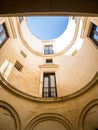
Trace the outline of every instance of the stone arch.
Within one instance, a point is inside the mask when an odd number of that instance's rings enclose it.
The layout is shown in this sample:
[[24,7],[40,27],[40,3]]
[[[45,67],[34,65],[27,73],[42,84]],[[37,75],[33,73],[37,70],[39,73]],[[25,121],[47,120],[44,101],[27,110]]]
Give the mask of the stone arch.
[[19,117],[16,111],[12,106],[5,102],[0,100],[0,129],[5,130],[5,129],[10,130],[21,130],[21,125]]
[[79,120],[78,126],[79,130],[89,130],[87,129],[91,130],[95,130],[98,129],[98,124],[97,126],[98,122],[98,99],[96,99],[92,101],[85,106],[80,115]]
[[49,129],[53,130],[51,129],[62,130],[73,130],[73,127],[71,123],[68,119],[61,115],[54,113],[44,113],[46,114],[42,114],[37,116],[31,120],[30,120],[25,129],[26,130],[33,130],[31,129],[36,130],[40,129],[38,128],[45,130],[49,130],[47,129],[51,130]]

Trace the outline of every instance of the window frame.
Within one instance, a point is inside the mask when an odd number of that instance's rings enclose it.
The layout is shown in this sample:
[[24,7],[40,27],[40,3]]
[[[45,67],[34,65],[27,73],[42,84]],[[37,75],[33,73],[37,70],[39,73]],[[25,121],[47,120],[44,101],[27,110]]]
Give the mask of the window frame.
[[3,29],[0,33],[0,37],[1,36],[4,34],[5,34],[5,38],[1,41],[0,45],[0,49],[2,47],[9,37],[7,29],[5,23],[1,23],[3,24],[0,24],[0,27],[1,25]]
[[46,59],[46,64],[52,64],[53,63],[53,59]]
[[[54,98],[57,97],[56,76],[55,76],[55,72],[45,72],[43,73],[43,90],[42,90],[42,97],[44,97],[44,98]],[[54,83],[55,83],[55,86],[54,87],[51,86],[51,78],[50,77],[52,75],[54,76]],[[45,87],[44,83],[45,83],[45,79],[46,77],[48,78],[48,87]],[[46,92],[47,96],[45,96],[45,89],[47,88],[47,92]],[[53,89],[54,89],[54,90]],[[54,94],[53,93],[54,93]],[[53,95],[52,94],[53,94]]]
[[20,53],[25,59],[27,56],[23,50],[21,50]]
[[98,47],[98,42],[95,38],[94,40],[94,35],[97,33],[95,33],[97,26],[98,28],[98,25],[97,25],[93,23],[92,23],[90,32],[89,36],[93,42],[94,42],[97,47]]
[[23,66],[17,59],[14,65],[14,66],[18,71],[22,71],[23,67]]
[[50,54],[54,54],[53,47],[53,45],[44,45],[44,54],[47,54],[45,55]]

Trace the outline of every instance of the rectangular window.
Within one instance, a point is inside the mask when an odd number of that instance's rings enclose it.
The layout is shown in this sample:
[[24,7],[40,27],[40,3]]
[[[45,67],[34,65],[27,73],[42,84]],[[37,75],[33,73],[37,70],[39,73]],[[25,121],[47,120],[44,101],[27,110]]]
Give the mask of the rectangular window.
[[44,73],[43,76],[43,92],[42,96],[45,97],[57,97],[56,84],[56,82],[55,73]]
[[46,63],[49,64],[53,63],[53,60],[51,59],[46,59]]
[[18,71],[21,71],[23,67],[23,65],[18,61],[17,60],[14,66]]
[[25,59],[27,55],[21,50],[20,53]]
[[45,45],[44,48],[44,54],[53,54],[54,53],[53,48],[53,46],[51,45]]
[[98,26],[94,24],[92,24],[92,26],[90,34],[90,38],[94,41],[97,46],[98,46]]
[[5,24],[4,23],[0,25],[0,48],[8,38],[7,30],[6,29]]

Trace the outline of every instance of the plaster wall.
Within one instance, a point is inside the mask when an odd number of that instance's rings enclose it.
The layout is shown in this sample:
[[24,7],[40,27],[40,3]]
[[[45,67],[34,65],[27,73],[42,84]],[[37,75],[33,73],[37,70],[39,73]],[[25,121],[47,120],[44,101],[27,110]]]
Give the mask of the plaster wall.
[[[88,38],[85,39],[82,47],[79,51],[75,56],[65,56],[65,55],[53,58],[53,64],[59,65],[58,66],[56,69],[50,66],[48,70],[47,66],[46,68],[40,68],[39,65],[44,65],[45,63],[44,64],[46,58],[39,57],[32,54],[20,43],[20,44],[18,47],[19,42],[18,40],[10,38],[2,48],[1,47],[0,54],[0,61],[1,67],[5,60],[6,60],[10,63],[14,64],[13,65],[7,78],[8,81],[15,87],[20,90],[35,96],[41,96],[42,90],[42,88],[40,92],[40,88],[44,87],[43,86],[42,81],[43,83],[43,78],[41,78],[41,75],[43,75],[43,72],[49,72],[54,71],[56,74],[56,80],[57,86],[58,96],[64,96],[73,93],[86,85],[92,80],[94,76],[97,72],[98,68],[98,56],[97,58],[98,53],[97,49],[96,49]],[[14,65],[17,59],[23,66],[24,66],[21,72],[17,70],[14,66]],[[27,57],[25,59],[20,53],[21,49],[22,50],[25,52],[26,52]]]
[[[55,102],[42,101],[30,100],[29,99],[16,94],[13,92],[8,90],[5,85],[3,85],[0,81],[0,93],[1,91],[0,97],[0,101],[3,101],[13,107],[13,109],[17,112],[18,118],[19,116],[21,126],[21,130],[25,130],[23,129],[27,128],[28,124],[31,122],[35,123],[36,125],[35,130],[39,128],[40,124],[41,125],[42,129],[44,127],[45,130],[48,118],[50,122],[52,121],[56,123],[55,120],[56,119],[49,119],[47,114],[47,113],[51,115],[51,117],[59,118],[54,116],[56,115],[54,114],[58,114],[62,116],[70,122],[72,126],[73,127],[69,129],[72,130],[89,130],[89,129],[97,127],[98,122],[97,117],[97,109],[98,101],[96,102],[95,101],[97,100],[98,96],[98,83],[96,80],[96,83],[94,83],[89,91],[87,91],[81,95],[79,95],[76,97],[72,98],[68,100],[67,98],[64,100],[59,101]],[[0,114],[1,112],[3,117],[5,118],[5,114],[3,113],[2,112],[0,108]],[[94,104],[89,106],[91,107],[86,107],[90,105],[87,104],[91,104],[92,101],[96,103],[93,103]],[[45,118],[45,120],[43,114],[46,114],[47,119]],[[52,127],[57,128],[57,124],[55,127],[54,125],[50,127]],[[36,121],[41,122],[36,124]],[[89,122],[92,121],[92,122],[89,126]],[[82,127],[81,121],[84,125]],[[63,126],[61,124],[62,128],[61,130],[63,130]],[[32,123],[31,123],[32,125],[30,126],[34,127]],[[59,126],[60,126],[59,122],[58,125]],[[85,111],[85,112],[82,111],[86,110]],[[82,114],[83,118],[81,116]],[[62,120],[62,118],[59,119]],[[46,122],[44,122],[42,121],[46,121]],[[86,119],[84,120],[81,119]],[[39,123],[43,123],[41,124]],[[1,127],[1,123],[0,125]],[[7,116],[6,118],[7,119]],[[39,118],[36,118],[37,117]],[[33,121],[34,119],[34,122]],[[66,123],[66,120],[65,121]],[[82,128],[83,127],[85,128]]]

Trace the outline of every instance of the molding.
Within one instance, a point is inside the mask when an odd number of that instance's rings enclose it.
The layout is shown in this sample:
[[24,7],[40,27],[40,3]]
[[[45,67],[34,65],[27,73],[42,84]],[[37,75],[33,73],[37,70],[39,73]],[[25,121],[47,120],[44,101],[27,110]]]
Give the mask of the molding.
[[35,127],[35,126],[41,122],[49,120],[56,121],[60,123],[64,126],[66,126],[64,127],[68,129],[66,130],[73,130],[73,127],[71,123],[68,119],[61,115],[56,113],[45,113],[40,115],[39,115],[32,119],[28,122],[26,127],[25,130],[30,130],[30,129]]
[[87,104],[82,111],[79,118],[78,126],[79,130],[84,130],[84,129],[83,126],[84,128],[83,122],[84,124],[84,120],[88,111],[96,105],[98,105],[98,99],[96,99],[92,101]]
[[15,109],[9,104],[5,102],[0,100],[0,107],[2,107],[9,111],[13,117],[13,118],[15,122],[15,124],[16,130],[21,130],[21,124],[19,116]]
[[42,57],[53,57],[62,55],[68,51],[72,46],[74,43],[76,39],[78,34],[78,30],[80,22],[80,16],[77,20],[77,22],[74,35],[72,40],[68,46],[61,51],[53,54],[47,55],[39,53],[41,52],[36,51],[28,45],[28,44],[24,39],[22,35],[21,29],[20,28],[21,24],[19,24],[18,19],[16,19],[18,31],[20,38],[23,44],[29,51],[35,55]]
[[17,37],[14,25],[11,17],[8,17],[9,22],[10,26],[12,32],[13,38],[17,38]]
[[93,24],[98,25],[98,20],[95,19],[97,18],[98,19],[97,17],[86,17],[85,16],[83,25],[82,36],[83,38],[88,37],[89,37],[91,31],[92,25]]
[[[47,16],[45,15],[50,16],[63,16],[61,15],[68,16],[80,16],[85,17],[83,16],[88,17],[98,17],[98,13],[94,13],[80,12],[74,12],[76,11],[71,12],[65,11],[67,12],[63,11],[58,12],[60,11],[53,11],[55,12],[50,11],[46,12],[47,11],[43,12],[39,12],[41,11],[37,12],[22,12],[18,13],[20,12],[16,13],[8,13],[8,12],[4,14],[1,14],[0,12],[0,17],[6,17],[4,16],[9,17],[15,17],[24,16],[22,17],[27,16],[33,16],[31,15],[36,16]],[[83,9],[82,10],[83,12]]]
[[[59,15],[57,14],[66,15],[73,15],[71,14],[78,15],[86,15],[86,14],[94,16],[95,14],[98,15],[98,11],[97,0],[93,0],[89,1],[81,0],[83,1],[73,0],[74,1],[70,0],[67,1],[63,0],[59,1],[55,0],[38,0],[34,1],[30,0],[26,1],[21,0],[21,1],[19,0],[15,1],[1,0],[0,9],[0,15],[4,15],[2,16],[9,15],[14,15],[12,16],[19,15],[25,15],[29,14],[28,15],[32,14],[32,15],[36,14],[41,15],[45,14],[48,15],[46,14],[55,15]],[[78,7],[77,5],[76,3],[78,3]]]
[[58,65],[56,64],[50,64],[52,63],[48,64],[39,65],[40,68],[58,68]]
[[73,98],[77,98],[76,97],[81,95],[86,92],[93,87],[94,87],[94,85],[98,84],[98,72],[97,72],[90,82],[85,86],[79,90],[71,94],[64,96],[53,98],[47,98],[37,97],[26,93],[21,91],[13,86],[3,77],[1,73],[0,74],[0,85],[6,89],[7,89],[12,92],[18,95],[19,96],[20,96],[29,100],[31,100],[41,102],[57,102],[62,101],[69,100]]
[[93,45],[96,49],[97,51],[98,49],[98,47],[93,40],[89,37],[85,38],[87,39],[89,43]]
[[3,24],[4,23],[8,34],[8,38],[15,38],[13,37],[12,26],[9,21],[9,17],[1,17],[0,22],[0,24]]

